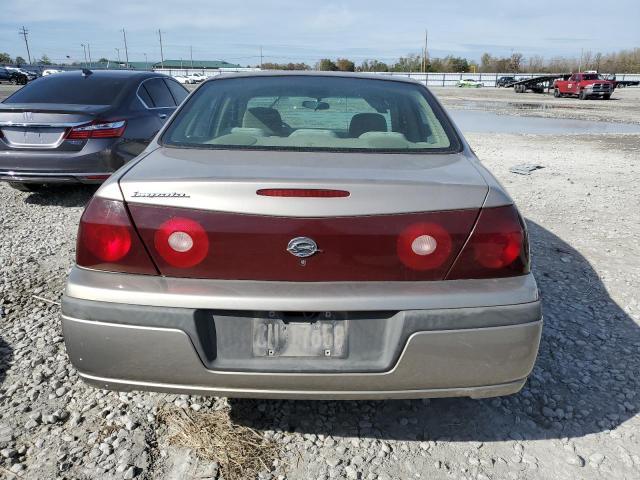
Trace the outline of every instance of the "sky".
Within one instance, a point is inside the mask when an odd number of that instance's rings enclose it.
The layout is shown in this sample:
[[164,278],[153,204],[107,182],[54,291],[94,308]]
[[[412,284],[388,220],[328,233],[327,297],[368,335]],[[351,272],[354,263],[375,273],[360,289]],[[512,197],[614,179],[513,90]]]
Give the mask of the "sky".
[[374,58],[389,62],[404,54],[421,52],[427,28],[429,55],[434,56],[456,55],[476,60],[485,52],[506,56],[514,52],[530,55],[579,57],[581,49],[605,52],[640,46],[640,0],[549,2],[490,1],[374,0],[331,1],[279,0],[262,1],[222,0],[137,0],[123,1],[47,0],[0,0],[0,51],[27,58],[25,43],[17,31],[23,26],[29,30],[28,38],[32,57],[40,57],[45,54],[54,61],[83,61],[83,44],[90,46],[92,60],[104,57],[116,60],[119,47],[121,59],[125,58],[122,28],[126,31],[129,61],[138,61],[160,61],[158,29],[162,30],[164,59],[190,59],[191,48],[195,60],[224,60],[245,66],[259,64],[261,46],[265,62],[305,62],[311,65],[321,58],[347,57],[355,61]]

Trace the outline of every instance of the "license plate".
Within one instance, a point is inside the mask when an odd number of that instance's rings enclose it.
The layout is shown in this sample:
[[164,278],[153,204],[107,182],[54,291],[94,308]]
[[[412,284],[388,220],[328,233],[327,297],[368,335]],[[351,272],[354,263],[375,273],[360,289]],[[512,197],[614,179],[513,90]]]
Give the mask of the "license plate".
[[19,147],[51,147],[57,145],[61,140],[65,132],[65,128],[29,128],[5,127],[1,131],[10,146]]
[[320,319],[312,321],[285,321],[280,318],[255,318],[253,324],[253,355],[264,357],[311,357],[344,358],[347,353],[348,320],[332,320]]

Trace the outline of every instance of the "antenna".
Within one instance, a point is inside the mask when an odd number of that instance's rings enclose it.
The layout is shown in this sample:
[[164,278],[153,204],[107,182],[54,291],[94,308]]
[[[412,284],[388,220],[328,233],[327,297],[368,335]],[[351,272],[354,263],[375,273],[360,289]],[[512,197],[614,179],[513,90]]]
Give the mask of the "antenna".
[[29,32],[28,31],[23,25],[22,27],[19,31],[19,35],[23,36],[27,51],[29,64],[31,64],[31,60],[29,46],[27,37]]

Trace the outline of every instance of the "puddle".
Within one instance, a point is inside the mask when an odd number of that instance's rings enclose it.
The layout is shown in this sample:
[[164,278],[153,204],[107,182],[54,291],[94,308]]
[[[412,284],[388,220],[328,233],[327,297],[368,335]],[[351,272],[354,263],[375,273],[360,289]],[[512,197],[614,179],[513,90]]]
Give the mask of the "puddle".
[[535,134],[581,134],[585,133],[596,134],[629,133],[640,133],[640,124],[620,123],[580,120],[496,114],[492,112],[460,109],[447,109],[460,129],[465,133],[488,133]]
[[484,101],[480,102],[476,101],[465,101],[460,106],[455,108],[478,110],[506,110],[504,109],[520,111],[539,111],[565,109],[568,110],[591,110],[597,107],[594,105],[585,105],[584,103],[568,104],[549,103],[527,102],[500,102]]

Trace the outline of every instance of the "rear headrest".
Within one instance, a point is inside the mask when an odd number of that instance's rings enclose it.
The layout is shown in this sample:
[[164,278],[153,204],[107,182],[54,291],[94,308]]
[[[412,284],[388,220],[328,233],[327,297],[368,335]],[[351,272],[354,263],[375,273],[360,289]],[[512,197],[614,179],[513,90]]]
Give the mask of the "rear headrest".
[[254,107],[246,110],[246,111],[243,117],[242,127],[247,128],[258,128],[264,130],[269,135],[284,135],[282,118],[279,112],[273,108],[261,107]]
[[381,132],[387,131],[387,122],[383,115],[376,113],[359,113],[352,117],[349,128],[349,136],[353,138],[357,138],[364,133],[376,131]]

